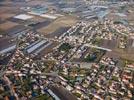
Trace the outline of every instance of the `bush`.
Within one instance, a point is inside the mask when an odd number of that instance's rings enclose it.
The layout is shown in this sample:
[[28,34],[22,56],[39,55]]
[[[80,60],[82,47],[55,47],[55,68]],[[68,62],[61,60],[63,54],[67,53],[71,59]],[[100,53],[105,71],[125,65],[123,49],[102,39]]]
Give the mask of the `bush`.
[[59,51],[63,51],[67,52],[73,47],[68,43],[64,43],[59,47]]
[[96,57],[97,58],[95,54],[89,54],[85,59],[86,62],[90,62],[95,61]]

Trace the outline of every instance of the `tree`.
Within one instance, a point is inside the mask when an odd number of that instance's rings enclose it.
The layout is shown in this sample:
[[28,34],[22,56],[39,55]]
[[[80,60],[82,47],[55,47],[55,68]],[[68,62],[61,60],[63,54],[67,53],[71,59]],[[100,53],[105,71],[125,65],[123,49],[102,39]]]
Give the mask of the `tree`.
[[85,59],[86,62],[90,62],[95,61],[96,57],[97,58],[95,54],[89,54]]
[[59,47],[59,51],[63,51],[67,52],[72,48],[74,48],[68,43],[64,43]]

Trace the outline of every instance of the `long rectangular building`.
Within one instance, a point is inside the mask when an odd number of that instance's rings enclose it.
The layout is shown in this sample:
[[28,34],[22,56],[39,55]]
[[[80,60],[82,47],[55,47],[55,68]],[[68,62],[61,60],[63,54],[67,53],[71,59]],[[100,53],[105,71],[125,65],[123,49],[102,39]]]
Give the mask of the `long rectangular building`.
[[33,43],[25,48],[24,51],[26,54],[33,54],[31,55],[36,56],[42,51],[50,45],[53,43],[50,41],[46,41],[48,40],[40,39],[42,40],[38,40]]
[[14,49],[15,51],[16,45],[13,45],[0,51],[0,54],[2,54],[13,51]]
[[48,41],[45,40],[43,40],[39,42],[31,47],[32,48],[27,49],[27,53],[31,53],[37,49],[45,43]]

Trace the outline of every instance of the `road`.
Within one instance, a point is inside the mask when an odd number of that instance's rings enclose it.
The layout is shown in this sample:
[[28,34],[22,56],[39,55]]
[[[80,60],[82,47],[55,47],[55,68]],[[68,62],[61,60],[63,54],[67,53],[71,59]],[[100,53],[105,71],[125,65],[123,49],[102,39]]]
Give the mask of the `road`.
[[101,47],[88,44],[84,44],[84,45],[89,47],[98,49],[107,51],[111,52],[113,50],[110,49]]
[[4,80],[6,81],[9,88],[10,88],[10,92],[12,96],[15,96],[16,100],[19,100],[17,93],[15,92],[13,86],[12,87],[11,82],[7,76],[4,76]]

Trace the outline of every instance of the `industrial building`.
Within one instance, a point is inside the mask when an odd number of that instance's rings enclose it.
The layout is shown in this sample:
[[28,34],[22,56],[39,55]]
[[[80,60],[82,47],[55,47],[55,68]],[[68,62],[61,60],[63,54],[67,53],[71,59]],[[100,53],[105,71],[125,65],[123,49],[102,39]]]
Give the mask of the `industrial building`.
[[36,55],[46,48],[48,46],[52,43],[46,40],[38,40],[36,41],[25,48],[24,52],[28,53],[26,54],[31,54]]
[[24,14],[19,14],[21,15],[14,16],[14,18],[22,20],[27,20],[33,18],[33,16]]

